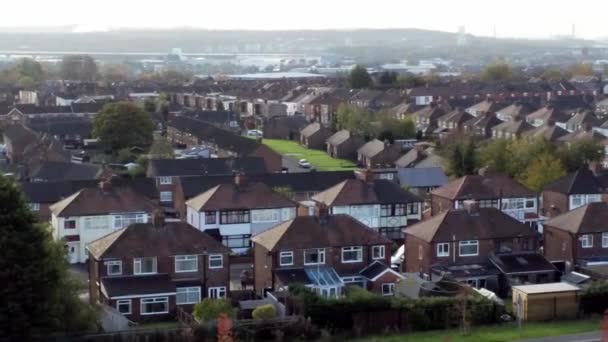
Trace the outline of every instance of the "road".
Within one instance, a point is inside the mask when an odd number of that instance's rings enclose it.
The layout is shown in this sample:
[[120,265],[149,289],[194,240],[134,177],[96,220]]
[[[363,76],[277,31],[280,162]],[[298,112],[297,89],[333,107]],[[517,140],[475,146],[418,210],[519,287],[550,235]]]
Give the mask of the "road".
[[557,336],[542,338],[529,339],[517,341],[518,342],[602,342],[601,333],[600,331],[585,333],[569,335]]
[[289,173],[308,172],[311,170],[309,169],[305,169],[299,166],[298,161],[296,158],[286,155],[284,155],[282,160],[282,164],[284,168],[287,168]]

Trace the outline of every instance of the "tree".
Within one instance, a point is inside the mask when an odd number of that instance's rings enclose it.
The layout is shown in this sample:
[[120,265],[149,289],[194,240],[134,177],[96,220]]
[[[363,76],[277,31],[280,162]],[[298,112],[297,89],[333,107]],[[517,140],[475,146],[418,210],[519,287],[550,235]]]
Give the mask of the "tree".
[[34,90],[36,86],[36,82],[32,78],[28,76],[23,76],[25,77],[20,78],[17,84],[19,88],[23,89],[24,90]]
[[576,64],[571,66],[569,71],[571,72],[569,73],[575,76],[590,76],[594,75],[594,73],[592,65],[587,63],[583,63],[581,64]]
[[62,244],[54,241],[46,225],[39,222],[29,209],[24,198],[14,183],[5,177],[0,176],[0,229],[1,233],[0,244],[0,296],[0,323],[1,339],[9,341],[25,341],[55,333],[69,333],[88,330],[93,327],[96,319],[93,308],[85,304],[78,298],[76,286],[68,271],[67,255]]
[[29,58],[21,58],[14,67],[14,71],[17,76],[17,79],[20,79],[24,77],[29,77],[35,81],[42,81],[45,77],[42,67],[39,62]]
[[379,81],[380,85],[394,85],[397,81],[397,73],[395,72],[385,71],[383,72],[382,72],[379,78]]
[[531,162],[519,178],[518,180],[529,188],[538,193],[548,184],[558,179],[566,174],[565,170],[560,160],[553,155],[547,153],[537,157],[533,160]]
[[197,322],[206,322],[217,319],[221,314],[224,314],[231,318],[234,318],[236,313],[231,304],[229,300],[224,298],[220,299],[205,298],[202,302],[198,303],[194,306],[193,312],[193,316]]
[[593,162],[597,162],[601,160],[604,154],[603,147],[598,141],[591,139],[586,139],[572,143],[568,146],[563,146],[558,153],[562,163],[567,171],[571,172],[583,167],[584,167]]
[[155,139],[150,148],[149,153],[151,159],[174,159],[174,150],[172,145],[166,140],[162,138],[158,138],[160,139]]
[[156,112],[157,106],[157,104],[155,100],[150,99],[146,99],[143,104],[144,110],[149,113],[151,113]]
[[471,175],[475,173],[477,165],[475,145],[471,142],[467,142],[463,143],[458,143],[451,146],[447,151],[446,162],[447,162],[446,169],[446,173],[455,177],[461,177],[467,175]]
[[345,104],[341,104],[338,108],[337,113],[337,127],[340,129],[345,129],[349,131],[354,134],[365,135],[370,133],[371,128],[369,122],[369,114],[364,110],[356,106],[352,105]]
[[252,317],[253,319],[262,320],[266,320],[271,319],[277,317],[277,311],[274,305],[272,304],[266,304],[258,307],[254,309],[252,313]]
[[109,65],[104,65],[101,72],[101,77],[107,82],[122,82],[128,80],[129,76],[129,70],[127,66],[123,64],[111,64]]
[[95,116],[92,133],[94,137],[99,138],[104,147],[113,151],[117,151],[124,148],[128,148],[136,146],[142,147],[146,147],[150,146],[153,140],[153,135],[154,125],[147,113],[132,103],[126,102],[109,103]]
[[407,88],[411,88],[425,86],[426,82],[425,78],[414,74],[409,73],[399,76],[397,79],[397,83],[401,86]]
[[506,63],[502,62],[498,62],[493,64],[486,67],[483,71],[481,75],[481,79],[485,81],[507,81],[512,79],[513,73],[511,67]]
[[367,88],[371,86],[372,82],[371,76],[369,74],[366,68],[360,65],[356,65],[351,71],[348,78],[348,82],[351,88],[358,89]]
[[61,64],[61,77],[65,80],[72,80],[89,81],[87,82],[95,81],[97,77],[98,69],[96,62],[90,55],[67,55],[63,57]]
[[503,174],[509,174],[512,157],[508,148],[511,141],[504,139],[494,139],[480,149],[479,153],[480,167],[486,167],[491,171]]

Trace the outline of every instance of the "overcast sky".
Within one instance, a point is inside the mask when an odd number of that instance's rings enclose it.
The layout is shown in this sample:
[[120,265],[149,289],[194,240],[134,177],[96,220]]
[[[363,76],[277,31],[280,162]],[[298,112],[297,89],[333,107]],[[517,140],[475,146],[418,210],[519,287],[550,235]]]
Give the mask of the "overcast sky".
[[578,37],[592,38],[608,36],[608,0],[374,0],[218,0],[56,0],[1,0],[3,15],[0,27],[31,26],[57,26],[73,24],[81,25],[82,30],[122,27],[193,27],[211,29],[265,29],[386,28],[417,28],[434,29],[455,32],[461,24],[471,34],[491,36],[496,26],[497,37],[545,37],[570,34],[573,23]]

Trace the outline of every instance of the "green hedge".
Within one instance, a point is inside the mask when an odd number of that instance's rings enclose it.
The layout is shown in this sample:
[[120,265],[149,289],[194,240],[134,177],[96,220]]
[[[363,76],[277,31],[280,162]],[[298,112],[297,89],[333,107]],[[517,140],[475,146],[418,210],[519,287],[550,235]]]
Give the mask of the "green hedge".
[[[320,327],[335,330],[350,330],[353,326],[353,315],[358,313],[371,312],[399,312],[406,317],[408,330],[423,330],[442,329],[459,325],[461,321],[463,307],[464,303],[461,298],[449,297],[425,297],[418,299],[411,299],[379,296],[360,289],[348,293],[345,297],[338,299],[327,299],[319,296],[303,286],[290,286],[291,293],[295,296],[302,315],[309,317],[313,323]],[[490,324],[499,322],[501,315],[505,313],[504,307],[479,296],[469,296],[466,303],[466,312],[467,322],[472,325]]]
[[604,313],[604,311],[608,309],[608,281],[596,281],[591,283],[589,287],[582,291],[580,299],[580,306],[581,310],[585,313]]

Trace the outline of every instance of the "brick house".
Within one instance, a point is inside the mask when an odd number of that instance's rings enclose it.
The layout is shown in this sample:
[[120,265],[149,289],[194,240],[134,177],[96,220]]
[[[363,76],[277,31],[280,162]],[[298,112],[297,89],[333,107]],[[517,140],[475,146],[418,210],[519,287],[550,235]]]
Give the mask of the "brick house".
[[256,235],[252,239],[254,246],[255,289],[259,295],[269,290],[279,291],[284,290],[292,283],[300,283],[327,297],[340,297],[346,285],[358,285],[385,295],[393,295],[394,284],[404,277],[389,268],[391,242],[348,215],[328,215],[327,208],[320,208],[316,216],[299,216]]
[[132,321],[162,320],[175,317],[177,307],[191,312],[193,305],[205,298],[223,298],[229,295],[230,272],[229,257],[230,250],[205,233],[183,222],[166,222],[161,218],[155,217],[152,223],[137,223],[113,232],[88,244],[87,248],[89,255],[89,294],[91,303],[102,303],[112,307]]
[[30,129],[26,128],[19,124],[13,124],[8,126],[3,132],[3,141],[6,147],[5,148],[6,157],[10,163],[17,163],[22,162],[25,150],[28,146],[38,140],[37,134]]
[[604,202],[591,202],[545,221],[544,226],[544,251],[545,257],[553,262],[564,263],[564,271],[569,272],[576,266],[586,267],[590,264],[595,265],[607,264],[608,260],[608,225],[608,204]]
[[422,199],[415,195],[403,189],[395,182],[384,179],[375,179],[373,172],[368,170],[358,174],[359,179],[348,179],[312,197],[313,201],[320,205],[327,206],[331,214],[348,214],[373,230],[390,239],[400,241],[402,237],[401,229],[411,223],[422,219]]
[[356,160],[357,156],[357,149],[365,144],[364,140],[360,137],[351,133],[347,130],[340,130],[332,135],[326,140],[326,144],[327,152],[332,158],[338,158],[345,159]]
[[603,201],[605,190],[605,184],[603,177],[599,177],[590,170],[583,168],[566,175],[552,183],[548,184],[542,191],[542,204],[543,202],[542,214],[547,217],[553,217],[572,210],[584,205],[588,203],[599,202]]
[[263,183],[257,182],[248,182],[246,175],[238,174],[231,183],[219,184],[191,199],[186,202],[187,210],[187,222],[198,229],[205,231],[223,241],[224,245],[231,247],[235,253],[246,253],[250,247],[250,238],[252,234],[259,233],[281,222],[293,219],[296,215],[297,203],[281,195]]
[[429,219],[405,228],[405,255],[403,269],[407,272],[420,272],[433,278],[449,275],[459,281],[466,282],[474,287],[485,288],[504,293],[510,284],[526,283],[549,282],[554,280],[556,268],[536,252],[540,235],[537,231],[495,208],[479,208],[479,203],[474,201],[465,201],[463,209],[451,209]]
[[300,144],[310,149],[317,149],[321,150],[325,149],[325,140],[332,135],[331,131],[323,126],[319,122],[315,122],[310,124],[303,128],[300,132]]
[[492,129],[494,126],[504,123],[496,117],[496,113],[485,113],[468,121],[463,124],[464,132],[481,139],[484,139],[492,137]]
[[54,204],[50,206],[52,232],[55,239],[65,241],[68,251],[69,263],[85,263],[88,257],[85,251],[86,244],[116,230],[127,226],[133,223],[147,223],[152,212],[158,209],[158,205],[129,186],[116,184],[106,180],[99,182],[99,186],[83,188]]
[[233,133],[233,132],[221,129],[211,124],[192,118],[181,116],[176,116],[168,123],[167,130],[167,138],[173,143],[191,147],[201,146],[210,148],[213,154],[219,157],[258,157],[264,159],[267,172],[280,172],[282,168],[282,156],[265,145],[258,141],[242,136]]
[[401,150],[399,146],[395,144],[391,145],[387,142],[383,142],[377,139],[373,139],[357,149],[357,160],[360,166],[367,168],[382,168],[393,167],[395,162],[400,156]]
[[500,210],[512,217],[522,222],[535,226],[538,219],[538,209],[539,207],[537,195],[526,187],[510,177],[502,175],[467,175],[436,189],[431,192],[431,215],[437,215],[446,210],[455,209],[462,209],[464,201],[469,200],[477,200],[481,208],[492,207]]
[[477,117],[486,113],[494,113],[499,110],[505,107],[506,104],[504,102],[500,102],[491,98],[487,98],[482,101],[475,104],[465,109],[465,112],[473,116]]

